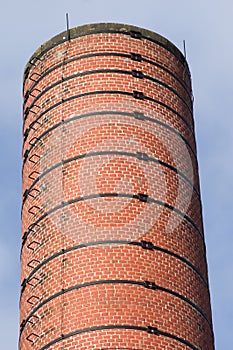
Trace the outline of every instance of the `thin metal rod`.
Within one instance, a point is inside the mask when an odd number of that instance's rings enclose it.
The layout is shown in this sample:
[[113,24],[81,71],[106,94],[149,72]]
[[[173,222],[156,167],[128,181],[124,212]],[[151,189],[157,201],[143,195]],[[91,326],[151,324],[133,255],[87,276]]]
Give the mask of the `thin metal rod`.
[[183,41],[183,47],[185,59],[186,59],[186,44],[184,39]]
[[69,15],[70,14],[66,13],[66,20],[67,34],[67,38],[68,42],[70,40],[70,36],[69,21]]

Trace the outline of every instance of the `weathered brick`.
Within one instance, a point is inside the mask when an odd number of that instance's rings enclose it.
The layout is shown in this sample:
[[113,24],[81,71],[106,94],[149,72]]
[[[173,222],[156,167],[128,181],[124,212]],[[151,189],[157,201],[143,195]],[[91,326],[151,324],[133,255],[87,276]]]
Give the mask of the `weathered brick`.
[[71,29],[71,41],[65,40],[67,33],[63,33],[45,44],[34,54],[26,68],[24,79],[24,98],[23,192],[22,225],[23,237],[21,261],[21,325],[20,350],[87,349],[133,349],[142,350],[195,349],[210,350],[214,348],[200,193],[192,110],[192,93],[189,69],[183,56],[170,42],[154,33],[131,26],[112,24],[99,24]]

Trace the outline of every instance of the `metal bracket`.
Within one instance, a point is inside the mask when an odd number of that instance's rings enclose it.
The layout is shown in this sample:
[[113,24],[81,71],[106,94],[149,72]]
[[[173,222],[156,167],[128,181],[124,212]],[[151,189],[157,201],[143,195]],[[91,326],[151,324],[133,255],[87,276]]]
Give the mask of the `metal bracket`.
[[[26,193],[25,198],[26,196],[27,195],[33,198],[37,198],[40,194],[41,193],[40,190],[39,190],[35,188]],[[34,192],[36,192],[36,195],[31,194]]]
[[29,144],[32,146],[34,146],[37,141],[39,141],[39,138],[35,137],[33,137],[33,138],[29,140]]
[[29,249],[33,251],[37,248],[35,248],[31,247],[35,244],[37,247],[41,245],[42,244],[37,241],[34,240],[28,244],[27,247]]
[[137,31],[131,30],[129,33],[131,37],[137,39],[141,39],[142,37],[142,36],[141,32]]
[[25,119],[25,121],[27,117],[30,109],[29,107],[26,107],[25,112],[24,110]]
[[139,120],[145,120],[146,118],[144,114],[145,113],[134,111],[134,118],[138,119]]
[[[31,333],[26,337],[26,341],[27,340],[33,344],[35,343],[36,339],[40,338],[40,336],[35,333]],[[35,340],[30,339],[33,337],[37,337],[36,338]]]
[[24,100],[27,100],[28,96],[29,98],[30,92],[28,89],[24,96]]
[[[33,295],[27,299],[27,302],[32,305],[34,305],[41,299],[37,296]],[[34,302],[32,302],[32,299],[36,299],[36,301]]]
[[[33,259],[29,261],[27,265],[29,267],[34,269],[37,265],[38,264],[40,263],[40,261],[36,259]],[[38,263],[36,265],[35,266],[31,264],[34,262]]]
[[24,136],[23,134],[24,138],[24,142],[25,142],[30,130],[28,127],[25,131]]
[[[31,129],[35,131],[38,130],[39,127],[43,126],[42,125],[42,123],[36,120],[37,121],[33,122],[29,125],[29,129]],[[37,128],[35,128],[34,125],[36,125],[37,124],[40,126]]]
[[146,194],[138,193],[137,198],[138,196],[138,199],[142,202],[148,202],[148,195]]
[[29,153],[29,149],[25,151],[24,156],[24,162],[25,162],[27,158]]
[[[34,326],[39,319],[40,321],[40,317],[36,315],[32,315],[28,321],[26,321]],[[30,320],[33,319],[34,318],[37,320],[34,322]]]
[[144,78],[144,74],[140,71],[136,70],[132,70],[131,72],[132,76],[138,78],[143,79]]
[[31,78],[34,76],[32,75],[35,75],[39,77],[42,75],[36,72],[35,72],[31,74],[28,79],[30,79],[32,81],[36,82],[36,80]]
[[33,94],[34,91],[37,91],[39,93],[42,91],[37,88],[34,88],[33,90],[29,92],[29,96],[30,95],[35,98],[36,98],[38,94],[36,95]]
[[[41,192],[37,189],[36,188],[31,190],[27,189],[26,189],[23,195],[24,199],[25,200],[27,196],[29,196],[33,198],[36,198]],[[32,192],[36,192],[38,194],[36,195],[32,195]]]
[[148,241],[142,240],[141,243],[141,247],[144,249],[153,250],[154,248],[153,243]]
[[[42,208],[38,206],[35,205],[33,206],[28,209],[28,213],[32,214],[32,215],[36,216],[37,214]],[[35,210],[34,212],[34,209],[38,209],[37,213]]]
[[[39,161],[40,157],[39,155],[35,154],[34,154],[30,156],[29,161],[35,164]],[[36,162],[34,159],[33,161],[33,158],[37,158]]]
[[[33,112],[32,108],[37,107],[35,108],[41,109],[41,107],[35,104],[30,108],[30,112],[31,112],[36,115],[38,113],[34,111]],[[35,96],[31,95],[34,97],[37,97]],[[38,91],[39,91],[39,90],[38,89]]]
[[20,329],[22,332],[22,330],[25,326],[26,325],[26,321],[24,318],[20,325]]
[[144,99],[144,95],[143,92],[138,91],[134,90],[133,93],[133,97],[137,99],[143,100]]
[[130,56],[132,60],[140,62],[142,61],[142,56],[139,54],[135,53],[131,53]]
[[22,293],[25,289],[27,284],[27,280],[25,279],[24,279],[21,285],[22,289],[21,291]]
[[[38,224],[33,224],[29,226],[28,231],[29,232],[33,232],[35,235],[36,231],[34,229],[35,226],[40,227],[38,228],[42,227]],[[32,227],[33,225],[33,229]]]
[[145,287],[149,289],[156,290],[157,288],[156,284],[154,283],[156,282],[145,281],[144,283]]
[[[27,281],[27,284],[33,287],[35,287],[40,281],[40,279],[36,277],[33,277]],[[30,282],[33,281],[34,280],[37,282],[34,284]]]
[[141,160],[148,161],[149,161],[149,157],[146,153],[140,152],[135,153],[137,154],[137,158]]
[[[36,107],[40,109],[41,107],[35,104],[30,108],[31,107],[26,107],[25,111],[24,112],[25,118],[25,122],[28,116],[29,112],[31,112],[36,115],[37,113],[31,109],[35,107]],[[35,95],[34,97],[36,97]]]
[[29,61],[29,65],[30,64],[34,66],[36,66],[34,62],[34,60],[37,61],[43,62],[42,61],[39,57],[35,57]]
[[33,174],[38,174],[36,175],[40,176],[40,173],[36,171],[31,172],[28,176],[28,178],[29,178],[33,180],[36,180],[37,178],[38,177],[34,177]]
[[147,327],[147,331],[150,335],[151,334],[159,335],[159,332],[157,328],[156,327],[149,326]]

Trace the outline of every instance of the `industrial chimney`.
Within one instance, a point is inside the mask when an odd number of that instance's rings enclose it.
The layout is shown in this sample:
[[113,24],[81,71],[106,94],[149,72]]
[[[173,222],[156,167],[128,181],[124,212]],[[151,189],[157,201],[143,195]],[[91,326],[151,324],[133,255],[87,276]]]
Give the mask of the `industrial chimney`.
[[94,349],[145,350],[174,349],[213,350],[214,344],[208,281],[193,116],[193,99],[189,69],[185,57],[171,42],[156,33],[130,25],[102,23],[68,29],[45,43],[36,51],[27,64],[24,75],[24,114],[22,240],[21,264],[22,268],[20,350]]

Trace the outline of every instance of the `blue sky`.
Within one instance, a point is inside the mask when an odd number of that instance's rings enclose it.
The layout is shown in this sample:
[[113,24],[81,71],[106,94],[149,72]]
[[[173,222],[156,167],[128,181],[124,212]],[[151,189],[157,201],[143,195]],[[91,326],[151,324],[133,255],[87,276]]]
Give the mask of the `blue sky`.
[[232,116],[233,46],[232,42],[233,26],[232,22],[233,2],[228,0],[217,1],[157,0],[97,0],[77,0],[63,1],[59,0],[37,1],[22,0],[2,2],[0,28],[1,37],[0,94],[1,109],[0,118],[0,195],[0,322],[1,348],[5,350],[13,350],[17,349],[19,314],[19,272],[21,185],[22,82],[23,69],[31,54],[45,41],[65,29],[65,13],[69,12],[71,27],[94,22],[117,22],[133,24],[155,31],[166,37],[181,49],[183,40],[186,40],[187,57],[191,70],[195,102],[195,121],[204,216],[204,220],[214,325],[216,349],[232,350],[233,318],[233,257],[232,250],[233,242],[232,227],[233,219],[232,190],[233,168],[232,160],[233,140],[233,120]]

